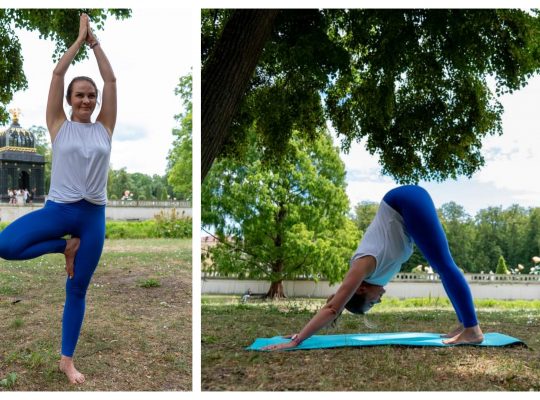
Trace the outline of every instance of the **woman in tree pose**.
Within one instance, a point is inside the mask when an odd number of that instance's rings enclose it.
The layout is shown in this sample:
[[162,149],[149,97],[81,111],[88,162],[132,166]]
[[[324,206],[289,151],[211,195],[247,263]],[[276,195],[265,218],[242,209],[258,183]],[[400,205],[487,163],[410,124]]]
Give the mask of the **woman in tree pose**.
[[411,185],[396,188],[388,192],[384,197],[375,216],[351,260],[350,268],[336,294],[330,297],[325,305],[306,325],[299,333],[290,336],[291,342],[268,346],[264,350],[279,350],[295,347],[337,318],[344,308],[353,313],[363,314],[370,310],[373,305],[381,302],[381,298],[385,291],[384,287],[399,271],[402,264],[408,260],[413,251],[413,240],[430,264],[439,275],[445,290],[450,299],[459,320],[459,325],[445,336],[444,344],[482,343],[483,335],[478,323],[470,289],[463,275],[453,260],[450,253],[446,237],[431,198],[427,191],[419,186]]
[[[23,260],[30,259],[49,253],[64,253],[66,262],[66,296],[62,324],[62,345],[59,366],[71,383],[84,383],[85,377],[74,367],[73,356],[84,317],[86,292],[101,255],[105,237],[105,219],[106,189],[111,148],[111,140],[117,115],[116,79],[111,66],[100,44],[90,28],[89,19],[85,13],[80,16],[80,24],[78,38],[62,57],[54,69],[49,92],[46,113],[46,120],[52,143],[53,155],[50,187],[47,202],[42,209],[27,214],[9,225],[0,233],[0,257],[10,260]],[[90,119],[97,103],[98,89],[93,80],[83,76],[74,78],[67,88],[66,101],[72,109],[71,120],[67,118],[63,108],[64,78],[70,64],[84,43],[93,51],[104,83],[101,108],[94,124]],[[61,239],[66,235],[71,235],[70,239]]]

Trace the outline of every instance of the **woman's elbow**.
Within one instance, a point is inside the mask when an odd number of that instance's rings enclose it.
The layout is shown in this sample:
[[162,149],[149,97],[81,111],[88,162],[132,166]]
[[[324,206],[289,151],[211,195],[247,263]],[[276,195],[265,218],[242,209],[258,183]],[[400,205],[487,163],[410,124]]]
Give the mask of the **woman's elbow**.
[[53,74],[53,79],[56,78],[61,78],[63,83],[64,75],[65,77],[65,72],[63,68],[59,68],[58,66],[54,68],[53,71],[52,76]]

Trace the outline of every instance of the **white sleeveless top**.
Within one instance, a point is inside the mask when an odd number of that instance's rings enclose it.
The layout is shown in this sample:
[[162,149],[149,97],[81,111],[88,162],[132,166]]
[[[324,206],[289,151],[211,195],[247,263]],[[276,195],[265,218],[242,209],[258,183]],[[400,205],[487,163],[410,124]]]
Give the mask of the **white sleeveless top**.
[[52,160],[51,181],[48,199],[55,202],[66,203],[76,202],[83,199],[95,204],[104,205],[107,201],[107,195],[106,191],[111,148],[111,139],[105,127],[100,123],[82,123],[66,120],[61,127],[52,144],[53,155]]
[[366,255],[373,256],[376,260],[376,267],[372,274],[364,280],[368,283],[383,286],[384,286],[400,271],[401,265],[409,259],[413,252],[413,242],[405,230],[403,219],[401,215],[384,201],[381,201],[379,208],[375,217],[367,229],[351,261]]

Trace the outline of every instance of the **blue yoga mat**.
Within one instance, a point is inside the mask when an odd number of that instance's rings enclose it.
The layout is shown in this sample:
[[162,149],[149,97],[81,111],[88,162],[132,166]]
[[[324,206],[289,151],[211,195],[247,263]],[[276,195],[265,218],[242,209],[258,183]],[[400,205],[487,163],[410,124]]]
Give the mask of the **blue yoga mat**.
[[[288,350],[301,350],[331,348],[342,347],[391,345],[414,346],[451,347],[441,342],[446,339],[440,337],[440,334],[432,333],[406,332],[399,333],[352,334],[330,335],[315,335],[303,341],[300,345]],[[517,344],[521,344],[526,345],[521,340],[499,333],[484,333],[484,342],[473,346],[505,346]],[[270,338],[257,338],[253,344],[245,349],[250,350],[256,350],[260,351],[262,347],[269,345],[283,343],[291,341],[280,336]]]

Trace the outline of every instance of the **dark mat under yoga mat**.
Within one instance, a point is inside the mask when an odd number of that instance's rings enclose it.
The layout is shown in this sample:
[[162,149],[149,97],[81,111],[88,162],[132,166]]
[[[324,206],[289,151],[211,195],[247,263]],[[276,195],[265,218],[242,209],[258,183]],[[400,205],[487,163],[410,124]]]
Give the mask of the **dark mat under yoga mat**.
[[[437,333],[403,332],[399,333],[350,334],[332,335],[316,335],[307,339],[298,346],[287,350],[301,350],[331,348],[342,347],[365,346],[395,345],[410,346],[424,346],[451,347],[442,343],[443,338]],[[526,345],[521,340],[499,333],[484,333],[484,342],[473,346],[506,346],[518,344]],[[261,350],[263,346],[288,342],[291,339],[286,339],[280,336],[269,338],[257,338],[253,344],[245,349],[250,350]]]

